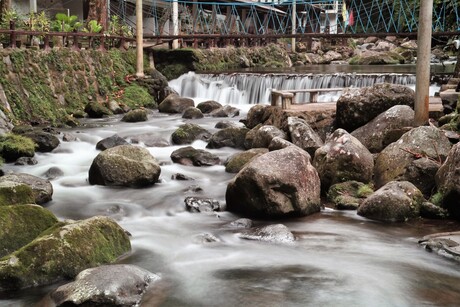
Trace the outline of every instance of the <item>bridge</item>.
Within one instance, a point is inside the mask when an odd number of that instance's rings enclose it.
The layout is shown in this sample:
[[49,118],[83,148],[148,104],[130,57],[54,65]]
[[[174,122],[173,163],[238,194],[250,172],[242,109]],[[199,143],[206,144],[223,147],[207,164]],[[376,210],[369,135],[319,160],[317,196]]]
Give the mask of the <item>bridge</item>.
[[[305,0],[274,1],[262,0],[212,1],[200,0],[143,0],[144,38],[167,40],[179,39],[185,41],[201,39],[231,39],[272,40],[282,38],[334,37],[384,36],[391,35],[413,37],[417,35],[420,0]],[[433,10],[433,36],[460,36],[460,0],[436,0]],[[112,0],[110,10],[135,27],[135,0]]]

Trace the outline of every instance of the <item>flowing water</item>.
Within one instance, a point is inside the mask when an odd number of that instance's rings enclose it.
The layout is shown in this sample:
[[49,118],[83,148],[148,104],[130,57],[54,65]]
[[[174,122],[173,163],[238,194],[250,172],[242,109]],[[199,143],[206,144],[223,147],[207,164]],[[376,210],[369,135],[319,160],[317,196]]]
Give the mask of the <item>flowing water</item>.
[[[42,177],[50,167],[59,167],[65,174],[52,181],[54,192],[53,201],[45,206],[62,219],[82,219],[97,215],[111,216],[132,235],[132,252],[120,262],[138,265],[152,272],[161,274],[165,282],[161,306],[458,306],[460,302],[460,273],[458,263],[426,251],[416,243],[418,239],[429,233],[460,229],[457,222],[420,221],[393,225],[376,222],[357,216],[356,211],[338,211],[326,208],[319,213],[307,217],[278,221],[254,221],[256,226],[283,223],[296,235],[295,244],[273,244],[241,239],[236,235],[240,231],[226,226],[239,217],[226,211],[215,213],[190,213],[185,211],[184,200],[187,196],[200,196],[214,198],[224,205],[226,187],[233,174],[225,173],[223,165],[208,167],[182,166],[171,162],[170,153],[181,146],[146,147],[162,164],[160,182],[149,188],[135,189],[94,186],[88,184],[88,172],[91,162],[98,153],[95,146],[98,141],[116,133],[128,139],[147,133],[168,139],[179,125],[189,121],[177,115],[166,115],[153,112],[146,123],[123,123],[118,116],[99,120],[87,120],[88,127],[65,131],[78,137],[78,141],[64,142],[51,153],[37,154],[38,165],[32,166],[4,165],[4,171],[25,172]],[[49,286],[0,295],[0,306],[33,306],[57,285]],[[214,125],[220,119],[206,118],[192,121],[215,133]],[[209,151],[218,155],[222,161],[238,150],[227,148]],[[220,242],[203,243],[201,234],[211,234],[219,238]],[[178,181],[171,178],[177,172],[195,179],[190,181]],[[230,120],[237,121],[244,117],[249,107],[244,104],[237,104],[243,110],[240,116]],[[206,143],[198,140],[193,146],[204,150]]]

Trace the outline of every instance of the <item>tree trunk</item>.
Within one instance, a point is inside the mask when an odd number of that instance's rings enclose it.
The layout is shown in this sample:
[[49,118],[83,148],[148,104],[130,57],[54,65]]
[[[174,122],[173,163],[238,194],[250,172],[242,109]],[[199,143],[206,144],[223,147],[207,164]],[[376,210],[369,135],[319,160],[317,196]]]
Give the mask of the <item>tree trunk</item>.
[[87,0],[88,2],[89,7],[88,16],[87,20],[90,21],[91,20],[95,20],[103,27],[103,31],[106,31],[108,28],[108,1],[106,0]]
[[4,16],[3,15],[3,12],[7,11],[11,9],[11,0],[1,0],[0,3],[0,17]]

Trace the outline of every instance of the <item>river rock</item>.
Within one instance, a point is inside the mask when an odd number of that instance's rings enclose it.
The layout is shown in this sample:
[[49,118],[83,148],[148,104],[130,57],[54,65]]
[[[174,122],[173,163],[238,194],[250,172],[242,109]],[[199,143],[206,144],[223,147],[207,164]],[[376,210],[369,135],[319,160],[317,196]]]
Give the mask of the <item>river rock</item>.
[[391,181],[373,193],[362,203],[357,212],[360,215],[370,219],[388,222],[403,222],[408,219],[420,216],[420,209],[421,205],[425,200],[420,190],[416,188],[413,184],[407,181]]
[[208,166],[217,165],[221,163],[219,157],[207,151],[200,149],[196,149],[191,146],[187,146],[176,150],[172,152],[170,157],[174,163],[178,163],[184,165],[204,166]]
[[182,118],[187,119],[199,119],[204,117],[204,116],[200,109],[193,107],[187,107],[189,108],[185,109],[182,115]]
[[194,213],[210,212],[219,211],[221,210],[221,207],[219,201],[215,200],[216,199],[209,198],[190,196],[192,197],[188,197],[184,200],[187,211]]
[[429,126],[423,126],[413,129],[406,133],[396,142],[390,144],[378,155],[375,163],[374,174],[374,180],[377,187],[381,187],[388,182],[395,180],[399,180],[406,171],[407,167],[415,160],[425,157],[437,161],[439,160],[444,161],[446,158],[452,145],[442,131],[437,128]]
[[419,244],[423,245],[429,252],[433,251],[445,257],[459,261],[460,261],[460,232],[445,232],[443,233],[438,233],[425,236],[420,240],[419,239]]
[[161,169],[156,159],[150,153],[147,149],[131,145],[122,145],[105,150],[98,154],[93,161],[89,171],[89,183],[101,185],[114,186],[141,187],[151,185],[157,182],[161,172]]
[[63,176],[64,174],[64,172],[58,167],[50,167],[42,176],[49,180],[52,180]]
[[37,146],[36,147],[36,151],[41,152],[50,152],[59,146],[60,142],[58,138],[54,135],[50,133],[44,132],[45,131],[33,130],[35,131],[28,132],[22,135],[29,138],[33,140]]
[[397,64],[401,64],[405,63],[405,58],[397,52],[393,51],[384,51],[368,50],[364,50],[349,60],[349,64],[354,65],[374,65]]
[[345,181],[347,182],[339,183],[335,184],[330,187],[327,193],[327,199],[334,204],[335,208],[339,210],[356,210],[365,198],[372,194],[374,192],[371,186],[365,184],[357,181]]
[[230,147],[240,149],[246,149],[244,143],[245,145],[245,139],[247,132],[248,134],[249,129],[242,127],[231,127],[220,130],[213,134],[206,147],[211,149],[215,149],[225,147]]
[[158,108],[159,112],[166,113],[181,113],[185,111],[188,107],[194,107],[194,102],[192,99],[188,98],[183,98],[178,95],[173,93],[169,95],[159,104]]
[[382,84],[377,84],[371,87],[345,90],[337,101],[336,124],[338,128],[342,128],[350,132],[367,123],[383,112],[396,105],[407,105],[413,107],[414,103],[414,91],[406,86],[389,84],[386,83]]
[[31,187],[34,197],[34,203],[42,205],[52,200],[53,191],[53,187],[50,181],[45,179],[28,174],[22,173],[11,173],[13,174],[8,174],[4,176],[0,177],[0,182],[10,181],[27,185]]
[[120,264],[116,265],[106,265],[84,270],[78,274],[73,282],[61,286],[51,293],[51,297],[57,306],[65,306],[69,305],[76,306],[140,306],[143,297],[155,284],[161,280],[160,276],[152,273],[137,266],[126,264]]
[[442,206],[447,209],[452,216],[457,219],[460,219],[460,205],[459,201],[460,197],[460,143],[456,143],[452,148],[448,155],[447,159],[437,172],[435,178],[437,187],[440,194],[442,198]]
[[128,137],[133,144],[137,144],[142,143],[146,146],[149,147],[166,147],[171,145],[169,141],[154,133],[145,133],[140,135],[132,136]]
[[[270,144],[272,139],[276,137],[287,139],[287,137],[285,133],[276,127],[271,125],[264,125],[257,129],[257,127],[250,131],[254,131],[251,142],[248,142],[248,135],[246,141],[246,146],[252,146],[249,148],[267,148]],[[250,133],[247,134],[250,135]]]
[[295,146],[295,145],[287,140],[283,139],[279,137],[276,137],[272,139],[268,147],[268,150],[271,151],[282,149],[291,146]]
[[334,133],[329,136],[323,146],[316,150],[315,155],[313,160],[313,164],[317,170],[321,179],[321,188],[325,193],[330,186],[336,183],[354,180],[365,183],[370,182],[373,174],[374,162],[372,154],[354,137],[342,129],[337,129]]
[[0,291],[12,290],[48,284],[67,278],[73,278],[82,270],[102,264],[112,263],[118,258],[131,250],[129,238],[126,232],[114,221],[107,217],[96,216],[82,221],[71,221],[58,223],[40,236],[25,246],[0,260]]
[[381,151],[389,144],[396,141],[407,131],[407,127],[413,127],[414,123],[414,112],[411,107],[404,105],[398,105],[392,107],[379,115],[363,126],[353,131],[351,134],[355,137],[372,153],[377,153]]
[[435,188],[435,180],[434,180],[436,173],[440,167],[440,163],[431,159],[425,157],[423,158],[417,159],[408,164],[404,171],[399,178],[399,180],[404,181],[408,181],[414,184],[425,196],[429,197],[432,193]]
[[112,115],[112,112],[106,107],[100,103],[96,102],[91,102],[86,105],[84,110],[88,115],[88,117],[93,118],[102,118],[103,116]]
[[221,107],[210,112],[209,115],[212,117],[234,117],[239,115],[240,111],[238,108],[233,107],[229,105],[227,105],[222,107]]
[[289,244],[295,242],[295,237],[288,227],[282,224],[276,224],[274,225],[270,225],[262,227],[248,229],[248,230],[240,234],[239,233],[239,237],[243,239],[261,241],[270,243],[283,244]]
[[38,162],[35,157],[21,157],[17,159],[14,164],[17,165],[34,165],[38,164]]
[[270,218],[308,215],[320,211],[320,180],[316,170],[311,164],[309,154],[294,145],[283,149],[267,153],[255,158],[246,165],[234,178],[228,185],[226,193],[227,210],[245,215],[264,218]]
[[34,240],[40,233],[57,223],[57,218],[48,210],[36,205],[26,204],[24,205],[0,206],[0,258],[11,253]]
[[420,213],[421,217],[431,219],[444,219],[448,217],[449,217],[449,212],[445,209],[428,201],[424,201],[426,202],[423,202],[420,209]]
[[254,158],[259,156],[268,152],[268,149],[264,148],[254,148],[243,152],[236,153],[230,156],[226,162],[224,163],[225,165],[225,171],[229,173],[237,173],[250,161]]
[[319,135],[316,133],[306,121],[300,118],[294,117],[288,117],[288,124],[290,136],[292,143],[303,149],[308,152],[310,156],[314,157],[315,152],[319,147],[323,146],[323,142]]
[[10,134],[0,135],[0,156],[7,162],[13,162],[22,157],[33,157],[35,154],[35,148],[36,144],[29,138],[19,135],[14,134]]
[[173,144],[181,145],[186,144],[190,144],[195,141],[198,140],[208,141],[211,137],[211,133],[197,124],[188,123],[180,126],[172,133],[171,139]]
[[270,118],[271,114],[270,109],[271,111],[272,107],[267,105],[259,104],[256,105],[252,107],[251,107],[247,114],[246,125],[247,128],[252,129],[258,125],[264,123]]
[[223,129],[233,127],[238,127],[238,126],[235,122],[229,121],[220,121],[216,123],[215,128],[218,129]]
[[129,145],[129,142],[128,142],[123,138],[118,135],[119,134],[115,134],[111,136],[103,139],[99,141],[96,145],[96,149],[103,151],[107,149],[115,147],[121,145]]
[[246,218],[241,218],[224,225],[224,227],[238,229],[247,229],[252,227],[253,223],[254,222],[250,219]]
[[107,108],[114,114],[120,114],[124,113],[124,111],[120,106],[117,101],[113,100],[109,100],[111,101],[107,102]]
[[207,101],[205,101],[200,103],[196,106],[203,114],[207,114],[212,112],[213,111],[222,107],[222,103],[221,105],[219,102],[211,100]]
[[127,113],[122,117],[121,121],[133,123],[135,122],[139,122],[148,121],[147,112],[145,109],[134,109],[136,110],[132,110]]
[[32,189],[29,185],[22,183],[4,180],[0,181],[0,206],[14,205],[27,204],[31,204],[35,203],[35,199],[34,194]]

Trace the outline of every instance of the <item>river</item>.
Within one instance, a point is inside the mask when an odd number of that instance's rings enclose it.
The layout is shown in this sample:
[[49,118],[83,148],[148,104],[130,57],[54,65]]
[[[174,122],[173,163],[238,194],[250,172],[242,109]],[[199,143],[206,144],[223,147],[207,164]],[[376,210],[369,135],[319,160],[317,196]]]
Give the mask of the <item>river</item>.
[[[170,153],[182,146],[146,147],[160,162],[162,171],[159,182],[150,188],[136,189],[94,186],[88,185],[88,171],[92,161],[99,152],[94,148],[98,141],[115,133],[128,139],[146,133],[167,139],[179,125],[191,121],[182,119],[180,115],[167,115],[152,111],[147,122],[137,123],[122,123],[119,116],[95,120],[83,120],[86,126],[64,131],[78,137],[76,141],[64,142],[51,153],[40,153],[36,155],[39,164],[32,166],[17,166],[10,164],[3,166],[5,171],[23,172],[42,177],[50,167],[59,167],[65,175],[51,181],[54,188],[53,200],[45,206],[62,219],[82,219],[97,215],[111,216],[131,234],[132,253],[120,261],[136,265],[155,273],[159,273],[167,283],[162,306],[458,306],[460,299],[460,273],[458,263],[426,251],[416,243],[424,235],[441,231],[458,230],[460,225],[452,221],[418,220],[410,223],[386,224],[359,217],[355,211],[339,211],[327,208],[311,216],[280,221],[254,221],[256,226],[283,223],[296,235],[295,244],[272,244],[241,239],[236,235],[240,230],[229,228],[227,224],[240,217],[226,211],[214,213],[190,213],[185,210],[184,199],[188,196],[201,196],[214,198],[224,204],[227,184],[234,175],[224,172],[224,166],[198,167],[177,165],[171,162]],[[0,295],[0,306],[34,306],[57,284]],[[218,131],[213,127],[220,119],[206,117],[192,121],[213,132]],[[209,151],[218,155],[223,161],[238,150],[227,148]],[[238,117],[229,120],[236,122],[243,118],[250,106],[246,104],[234,104],[243,111]],[[201,234],[213,234],[220,242],[202,243]],[[171,178],[178,172],[195,179],[191,181],[179,181]],[[196,148],[205,149],[206,142],[198,141],[192,144]]]

